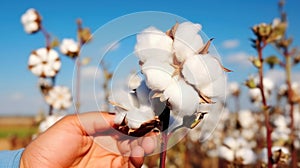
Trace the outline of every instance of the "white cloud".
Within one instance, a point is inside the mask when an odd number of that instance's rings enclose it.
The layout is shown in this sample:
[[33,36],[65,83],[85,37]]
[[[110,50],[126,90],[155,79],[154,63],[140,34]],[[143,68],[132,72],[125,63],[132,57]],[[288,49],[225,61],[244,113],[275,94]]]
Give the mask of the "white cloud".
[[226,49],[232,49],[238,47],[240,43],[240,41],[236,39],[229,39],[231,40],[226,40],[222,43],[222,47]]
[[120,45],[120,43],[116,41],[114,42],[113,42],[109,44],[108,44],[102,48],[102,51],[107,52],[114,51],[118,49],[119,49]]
[[249,60],[249,54],[248,54],[244,52],[239,52],[231,54],[226,57],[226,61],[231,64],[241,65],[239,66],[245,69],[251,66],[251,62]]

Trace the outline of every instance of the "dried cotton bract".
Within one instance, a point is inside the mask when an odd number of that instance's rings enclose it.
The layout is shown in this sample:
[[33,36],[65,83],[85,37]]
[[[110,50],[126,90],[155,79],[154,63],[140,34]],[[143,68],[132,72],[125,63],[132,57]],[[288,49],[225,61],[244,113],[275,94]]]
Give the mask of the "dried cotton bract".
[[[215,98],[224,96],[225,92],[225,84],[226,80],[224,71],[228,72],[231,71],[223,67],[219,59],[209,52],[209,48],[212,38],[205,45],[199,33],[201,29],[201,25],[188,22],[177,23],[169,30],[166,33],[154,27],[147,28],[137,35],[137,42],[135,46],[135,53],[139,61],[146,86],[153,92],[150,102],[153,100],[158,100],[162,103],[166,103],[172,114],[182,118],[185,116],[199,116],[197,110],[198,106],[202,104],[214,103]],[[148,109],[149,112],[141,112],[141,110],[134,112],[128,111],[123,114],[123,118],[126,118],[127,124],[132,127],[130,116],[137,118],[143,118],[142,114],[149,117],[148,113],[152,113],[157,110],[155,109]],[[115,102],[116,106],[122,106],[122,102]],[[153,115],[147,119],[155,119]],[[148,105],[142,108],[149,108]],[[139,124],[134,126],[141,125],[141,121]],[[144,95],[149,97],[149,94]]]

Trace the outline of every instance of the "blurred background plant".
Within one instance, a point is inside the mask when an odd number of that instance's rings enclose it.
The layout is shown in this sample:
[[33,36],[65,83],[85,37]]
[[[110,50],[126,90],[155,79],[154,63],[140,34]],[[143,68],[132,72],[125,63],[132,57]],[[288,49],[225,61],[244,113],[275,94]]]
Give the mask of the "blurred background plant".
[[[71,38],[65,38],[60,42],[57,37],[53,38],[53,35],[50,34],[43,25],[42,17],[36,9],[30,8],[21,16],[21,23],[23,24],[25,32],[29,34],[34,34],[40,32],[43,34],[46,43],[45,47],[32,51],[30,57],[29,55],[28,67],[31,72],[39,78],[38,85],[45,101],[49,106],[48,114],[43,115],[44,117],[40,117],[38,121],[36,121],[39,126],[37,134],[42,133],[66,114],[65,112],[72,104],[72,97],[74,97],[75,110],[79,112],[80,104],[80,72],[81,66],[89,63],[89,58],[87,57],[82,59],[79,55],[81,47],[85,44],[91,41],[91,37],[90,28],[83,28],[81,19],[77,19],[77,42]],[[72,96],[69,88],[65,86],[60,86],[56,84],[56,79],[62,65],[59,54],[55,49],[59,47],[61,53],[74,61],[76,68],[74,77],[75,83],[75,91],[74,96]]]

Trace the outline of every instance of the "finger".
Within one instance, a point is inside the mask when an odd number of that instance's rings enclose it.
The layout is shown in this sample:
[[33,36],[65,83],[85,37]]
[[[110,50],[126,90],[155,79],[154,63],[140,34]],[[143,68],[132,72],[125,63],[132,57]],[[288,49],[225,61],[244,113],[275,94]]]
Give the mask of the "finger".
[[115,115],[111,113],[105,112],[87,112],[89,113],[84,113],[77,115],[78,117],[79,125],[81,126],[82,130],[83,131],[84,131],[89,135],[93,135],[97,133],[99,134],[103,133],[107,131],[111,131],[110,134],[111,134],[116,130],[112,129],[111,129],[114,123],[114,119]]
[[143,165],[144,159],[144,149],[140,146],[136,146],[132,149],[131,154],[130,160],[132,164],[136,167],[141,167]]
[[130,144],[129,145],[130,141],[131,140],[126,140],[124,141],[117,141],[117,146],[119,150],[122,155],[129,156],[131,151]]
[[144,137],[141,143],[141,146],[144,150],[145,154],[149,154],[153,153],[156,147],[157,147],[157,143],[155,139],[155,137]]

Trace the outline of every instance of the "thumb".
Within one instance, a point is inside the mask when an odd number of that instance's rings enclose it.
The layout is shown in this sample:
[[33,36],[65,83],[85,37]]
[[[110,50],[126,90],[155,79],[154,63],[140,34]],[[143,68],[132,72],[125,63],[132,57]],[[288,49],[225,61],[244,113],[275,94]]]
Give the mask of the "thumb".
[[[78,124],[82,131],[91,136],[98,135],[102,135],[107,134],[107,131],[117,131],[113,129],[110,129],[113,127],[114,123],[115,114],[106,112],[87,112],[89,113],[84,113],[77,115],[79,123]],[[109,133],[112,134],[114,133]]]

